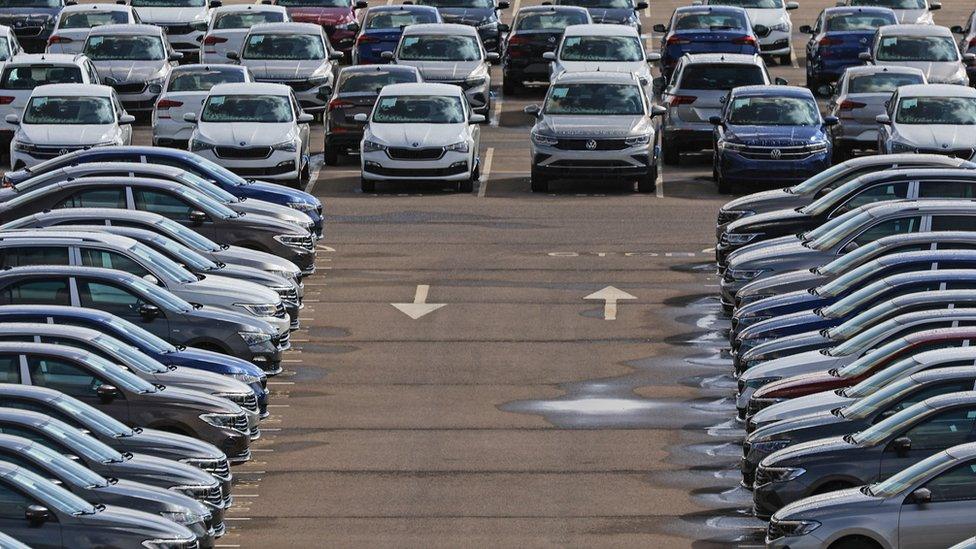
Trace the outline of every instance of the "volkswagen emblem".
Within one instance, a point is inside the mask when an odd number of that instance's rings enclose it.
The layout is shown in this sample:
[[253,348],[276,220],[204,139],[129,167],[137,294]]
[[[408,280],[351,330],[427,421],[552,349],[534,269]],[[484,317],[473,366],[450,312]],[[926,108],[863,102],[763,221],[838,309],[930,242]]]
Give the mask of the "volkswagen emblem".
[[592,139],[586,141],[585,146],[587,150],[592,150],[596,149],[597,145],[596,141]]
[[868,40],[868,38],[867,37],[863,37],[858,41],[862,44],[866,44]]
[[22,21],[15,21],[14,24],[14,26],[19,28],[24,26],[24,22]]
[[781,154],[781,150],[777,149],[773,149],[770,151],[770,155],[771,159],[777,160],[781,158],[782,152]]
[[244,141],[242,141],[238,144],[243,147],[244,146],[246,145],[246,142]]
[[550,43],[554,43],[556,42],[556,38],[555,36],[551,36],[548,38],[548,42]]
[[413,146],[416,148],[417,147],[419,147],[419,142],[413,142],[412,145]]
[[64,148],[63,148],[58,151],[59,156],[60,155],[64,155],[68,154],[69,150]]
[[942,144],[942,148],[945,149],[946,149],[950,146],[947,144]]

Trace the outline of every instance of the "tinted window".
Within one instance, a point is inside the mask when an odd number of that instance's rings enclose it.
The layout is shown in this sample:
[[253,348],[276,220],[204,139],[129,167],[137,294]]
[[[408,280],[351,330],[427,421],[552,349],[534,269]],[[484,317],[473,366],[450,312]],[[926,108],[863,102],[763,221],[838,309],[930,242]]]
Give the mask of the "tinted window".
[[256,34],[248,36],[247,41],[243,49],[243,58],[248,59],[277,60],[319,60],[325,58],[325,46],[320,36],[303,34]]
[[21,266],[36,265],[69,265],[68,246],[51,247],[15,248],[7,248],[0,251],[0,268],[9,268]]
[[388,96],[380,97],[373,114],[373,121],[380,123],[420,123],[443,124],[459,124],[465,121],[464,109],[460,97],[452,96]]
[[878,27],[896,23],[895,19],[878,14],[866,14],[844,13],[830,17],[827,21],[827,30],[838,32],[863,31],[872,31],[877,29]]
[[367,17],[365,24],[365,28],[370,29],[396,29],[415,24],[430,23],[436,22],[434,15],[426,11],[386,11],[382,12],[374,12]]
[[552,115],[558,114],[573,115],[620,115],[639,116],[644,115],[643,92],[639,86],[633,85],[586,83],[558,84],[552,87],[545,105],[545,113]]
[[21,383],[20,367],[19,358],[17,355],[2,355],[0,358],[0,383],[13,383],[17,384]]
[[183,71],[175,73],[171,76],[168,86],[167,91],[172,92],[199,91],[208,91],[214,86],[218,84],[229,83],[239,83],[244,82],[244,72],[237,70],[213,70],[209,71]]
[[127,12],[123,11],[85,11],[81,12],[74,12],[63,14],[59,26],[62,29],[89,28],[101,25],[114,24],[125,24],[129,22]]
[[36,503],[33,499],[14,489],[5,482],[0,482],[0,517],[8,519],[24,520],[27,507]]
[[970,199],[976,196],[974,183],[960,181],[956,182],[950,181],[919,181],[919,196],[922,198],[963,198]]
[[[974,389],[974,382],[967,380],[949,383],[935,384],[913,393],[895,404],[888,409],[889,413],[900,411],[922,401],[932,397],[959,391],[969,391]],[[939,367],[963,366],[972,364],[972,361],[965,361],[965,364],[940,364]]]
[[912,442],[912,449],[938,449],[945,448],[971,441],[973,437],[973,429],[976,422],[976,408],[966,407],[939,413],[925,420],[908,430],[905,434]]
[[729,115],[729,123],[736,125],[785,125],[789,126],[800,125],[817,125],[821,122],[819,111],[815,101],[809,99],[793,97],[740,97],[734,98]]
[[953,125],[976,125],[976,99],[963,97],[906,97],[899,101],[896,117],[896,122],[901,124],[918,125],[938,124]]
[[564,38],[559,57],[563,60],[574,61],[636,62],[644,60],[644,52],[642,44],[638,38],[629,36],[573,36]]
[[964,216],[960,215],[954,216],[950,215],[940,216],[932,216],[932,231],[972,231],[976,230],[976,216]]
[[80,250],[82,265],[92,267],[99,267],[120,270],[139,276],[144,276],[150,273],[138,263],[127,257],[118,253],[105,250],[86,248]]
[[234,29],[249,28],[255,24],[284,22],[283,14],[279,12],[259,12],[248,12],[228,13],[220,16],[215,20],[214,29]]
[[133,193],[136,206],[136,209],[155,213],[171,219],[187,219],[193,207],[179,198],[169,193],[158,191],[142,189],[133,189]]
[[80,125],[105,125],[114,123],[115,117],[110,98],[104,97],[56,96],[35,96],[30,101],[23,114],[23,120],[24,124],[49,125],[63,124]]
[[902,234],[918,232],[921,219],[918,217],[893,219],[876,224],[863,232],[853,240],[859,245],[863,245],[883,237],[896,234]]
[[762,68],[754,65],[689,64],[682,72],[681,80],[678,87],[682,90],[730,90],[735,87],[751,85],[761,85],[766,83]]
[[745,29],[746,23],[745,18],[731,13],[723,13],[702,12],[698,13],[685,13],[677,14],[677,17],[673,24],[673,30],[726,30]]
[[903,199],[907,197],[908,189],[908,182],[879,185],[864,190],[848,200],[842,207],[835,211],[835,215],[844,212],[857,208],[864,205],[880,201]]
[[6,287],[0,292],[0,300],[4,304],[32,304],[55,305],[70,305],[70,291],[67,279],[51,279],[49,280],[32,280],[17,282]]
[[378,93],[381,88],[391,84],[416,82],[417,78],[412,73],[405,71],[384,71],[380,70],[372,71],[366,72],[346,72],[341,75],[339,80],[338,89],[339,93],[346,93],[369,92]]
[[481,49],[477,39],[473,36],[459,35],[414,35],[402,37],[398,54],[399,58],[405,60],[450,61],[472,61],[481,59]]
[[162,60],[167,57],[166,49],[159,37],[144,35],[140,36],[130,35],[102,35],[100,36],[90,36],[85,45],[84,52],[92,61],[115,60]]
[[275,123],[290,122],[293,118],[293,112],[288,97],[273,95],[233,95],[229,96],[221,95],[216,95],[208,98],[201,115],[201,120],[205,122],[234,122]]
[[517,20],[515,26],[516,32],[541,31],[545,32],[562,31],[569,25],[584,24],[588,23],[586,15],[579,12],[574,11],[572,12],[529,12],[522,14]]
[[93,308],[119,315],[131,315],[137,312],[139,307],[144,302],[139,297],[128,291],[117,286],[99,282],[79,281],[79,294],[81,306]]
[[854,77],[848,83],[849,93],[876,93],[893,92],[900,86],[923,83],[921,74],[876,73],[876,74]]
[[31,356],[27,358],[32,384],[53,389],[75,397],[88,397],[96,395],[96,388],[104,383],[94,376],[87,370],[73,363],[54,358]]
[[86,190],[80,191],[60,203],[56,208],[84,207],[89,208],[126,208],[124,189],[120,187],[118,188],[109,188]]
[[960,57],[955,43],[951,37],[943,36],[886,36],[881,39],[876,56],[879,61],[921,61],[938,62],[957,61]]
[[84,82],[80,67],[74,66],[62,66],[41,65],[37,66],[16,66],[5,69],[0,80],[0,89],[31,90],[40,85],[59,83],[80,83]]
[[970,461],[946,471],[926,484],[932,495],[932,501],[945,501],[968,500],[976,499],[976,462]]

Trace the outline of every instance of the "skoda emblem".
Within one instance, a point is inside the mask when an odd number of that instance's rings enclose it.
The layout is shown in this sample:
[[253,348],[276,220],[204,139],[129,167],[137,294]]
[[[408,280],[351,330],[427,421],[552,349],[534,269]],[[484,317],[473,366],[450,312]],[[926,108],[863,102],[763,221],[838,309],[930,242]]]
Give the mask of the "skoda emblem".
[[782,154],[780,149],[772,149],[770,153],[770,157],[775,160],[776,160],[780,159]]
[[24,26],[24,22],[22,21],[15,21],[14,26],[19,28]]
[[942,148],[945,149],[947,149],[949,145],[947,144],[942,144]]
[[597,146],[597,142],[595,140],[591,139],[585,143],[585,145],[586,149],[590,150],[594,150]]
[[867,37],[863,37],[859,40],[861,44],[866,44],[868,40]]

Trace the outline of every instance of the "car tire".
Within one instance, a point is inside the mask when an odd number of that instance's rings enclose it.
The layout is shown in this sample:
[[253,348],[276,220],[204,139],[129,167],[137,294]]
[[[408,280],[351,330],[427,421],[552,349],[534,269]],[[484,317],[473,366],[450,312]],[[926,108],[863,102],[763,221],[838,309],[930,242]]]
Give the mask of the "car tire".
[[543,192],[541,193],[548,192],[549,188],[549,180],[533,169],[530,176],[530,183],[532,193]]
[[371,193],[375,192],[376,185],[374,181],[363,178],[361,178],[361,182],[360,186],[363,193]]
[[339,156],[340,154],[338,148],[334,145],[326,142],[325,146],[324,157],[324,163],[329,166],[335,166],[339,164]]
[[724,194],[733,194],[733,186],[728,180],[724,178],[720,172],[716,172],[716,183],[719,193]]
[[667,141],[662,140],[662,160],[665,165],[671,165],[676,166],[680,164],[680,155],[681,151],[678,145]]
[[776,56],[777,63],[783,66],[788,66],[792,64],[792,53],[785,54]]
[[656,185],[658,174],[658,167],[655,163],[646,175],[639,177],[637,183],[637,193],[652,193],[656,192],[657,185]]

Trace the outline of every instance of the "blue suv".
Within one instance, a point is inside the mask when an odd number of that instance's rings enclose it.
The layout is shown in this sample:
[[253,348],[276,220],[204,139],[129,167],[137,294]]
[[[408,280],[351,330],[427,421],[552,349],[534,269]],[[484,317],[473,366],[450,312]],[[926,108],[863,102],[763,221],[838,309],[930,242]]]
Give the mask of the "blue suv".
[[720,116],[712,116],[709,120],[714,126],[713,177],[721,193],[729,193],[741,186],[758,181],[767,186],[782,187],[799,183],[830,167],[831,143],[827,128],[837,123],[835,116],[822,117],[812,92],[805,88],[786,86],[746,86],[735,88],[731,91]]
[[32,167],[4,174],[1,184],[5,187],[18,184],[35,176],[72,165],[99,162],[131,162],[167,165],[179,168],[212,182],[221,188],[239,198],[252,198],[290,207],[308,215],[313,223],[312,231],[321,239],[323,232],[324,219],[322,205],[319,199],[303,191],[268,182],[245,179],[208,160],[189,152],[170,148],[155,147],[125,146],[121,147],[101,147],[77,151],[55,158]]
[[864,64],[859,55],[870,50],[875,32],[881,26],[897,24],[897,16],[891,9],[882,7],[831,7],[821,12],[814,26],[805,25],[800,27],[801,32],[812,35],[806,46],[807,61],[806,68],[806,87],[818,94],[822,86],[837,81],[846,68]]
[[443,22],[438,9],[432,6],[416,5],[385,5],[368,8],[363,20],[363,24],[356,38],[352,53],[353,64],[386,64],[390,62],[380,56],[385,51],[395,51],[404,27],[415,24],[432,23],[439,23]]
[[752,55],[761,53],[756,32],[767,32],[764,27],[753,28],[747,13],[743,8],[724,6],[684,6],[675,10],[668,25],[654,24],[653,31],[662,33],[661,46],[662,75],[669,80],[676,64],[685,54],[708,53],[728,53]]

